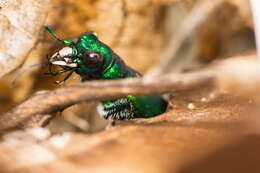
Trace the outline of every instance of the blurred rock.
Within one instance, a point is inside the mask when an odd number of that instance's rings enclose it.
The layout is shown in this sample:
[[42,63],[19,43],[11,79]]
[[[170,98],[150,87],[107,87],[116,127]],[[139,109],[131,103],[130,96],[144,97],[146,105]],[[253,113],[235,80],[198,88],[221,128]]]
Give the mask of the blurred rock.
[[35,45],[38,39],[40,31],[46,19],[49,1],[34,1],[30,0],[6,1],[5,0],[0,2],[0,36],[0,66],[1,68],[0,73],[0,77],[12,71],[22,64],[28,54]]

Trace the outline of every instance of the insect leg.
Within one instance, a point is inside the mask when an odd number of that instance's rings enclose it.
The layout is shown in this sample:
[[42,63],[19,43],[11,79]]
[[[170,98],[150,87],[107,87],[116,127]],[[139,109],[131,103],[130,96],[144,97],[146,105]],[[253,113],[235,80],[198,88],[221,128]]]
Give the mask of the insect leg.
[[68,75],[61,81],[57,81],[54,83],[58,84],[62,84],[66,82],[73,73],[75,71],[73,70],[71,71],[70,71]]
[[53,72],[52,69],[52,64],[48,61],[50,61],[50,59],[48,55],[46,55],[47,62],[49,62],[49,72],[46,72],[43,74],[55,76],[58,74],[59,74],[61,73]]
[[133,106],[130,100],[125,98],[121,99],[119,99],[115,101],[112,102],[112,104],[106,104],[105,102],[103,112],[103,117],[106,119],[110,117],[115,120],[130,119],[134,118],[133,117],[132,106],[133,108]]
[[56,75],[64,73],[70,71],[68,70],[63,69],[63,70],[58,71],[54,72],[50,71],[52,72],[46,72],[43,74],[48,75],[56,76]]

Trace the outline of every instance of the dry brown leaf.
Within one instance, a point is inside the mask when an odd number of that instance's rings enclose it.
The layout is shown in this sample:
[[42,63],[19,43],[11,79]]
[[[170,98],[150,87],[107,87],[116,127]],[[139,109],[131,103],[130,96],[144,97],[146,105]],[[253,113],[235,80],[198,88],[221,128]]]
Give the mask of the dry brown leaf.
[[[241,137],[247,130],[243,129],[252,108],[254,104],[246,99],[219,92],[213,88],[203,87],[196,89],[175,93],[171,97],[171,106],[175,107],[163,115],[150,119],[142,119],[130,121],[116,121],[114,126],[105,131],[91,135],[87,135],[75,133],[64,133],[57,135],[51,136],[49,131],[45,129],[28,129],[25,131],[18,131],[5,135],[0,143],[0,166],[5,173],[18,172],[45,172],[47,168],[49,173],[62,172],[66,173],[73,172],[146,172],[152,173],[163,172],[176,172],[183,168],[187,168],[191,162],[201,159],[225,145]],[[191,104],[195,105],[192,109],[188,106]]]
[[0,77],[10,72],[18,67],[24,60],[37,41],[39,33],[44,23],[47,13],[48,5],[49,1],[33,0],[1,0],[0,3]]

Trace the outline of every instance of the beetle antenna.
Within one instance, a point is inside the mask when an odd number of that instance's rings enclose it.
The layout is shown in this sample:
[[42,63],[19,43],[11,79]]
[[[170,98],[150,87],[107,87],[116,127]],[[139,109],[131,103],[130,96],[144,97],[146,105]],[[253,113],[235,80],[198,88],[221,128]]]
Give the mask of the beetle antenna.
[[57,40],[62,42],[62,43],[66,45],[71,45],[75,43],[69,40],[65,40],[60,37],[48,26],[46,26],[45,29],[51,33]]

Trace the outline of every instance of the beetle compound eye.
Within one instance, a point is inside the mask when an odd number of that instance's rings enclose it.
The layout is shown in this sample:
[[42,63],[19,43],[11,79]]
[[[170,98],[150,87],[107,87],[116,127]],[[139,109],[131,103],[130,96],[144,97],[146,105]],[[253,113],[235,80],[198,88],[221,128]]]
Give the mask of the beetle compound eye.
[[86,51],[85,51],[82,57],[83,62],[86,67],[91,68],[96,68],[102,65],[103,65],[104,61],[104,58],[102,54],[89,50],[88,50]]

